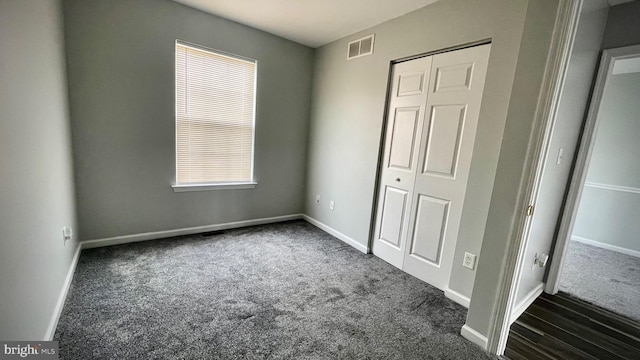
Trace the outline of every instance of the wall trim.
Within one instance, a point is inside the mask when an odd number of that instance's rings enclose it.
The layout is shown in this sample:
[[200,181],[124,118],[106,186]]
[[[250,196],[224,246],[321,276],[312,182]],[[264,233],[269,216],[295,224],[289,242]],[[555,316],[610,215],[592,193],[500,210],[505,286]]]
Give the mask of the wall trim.
[[487,337],[481,334],[467,325],[466,323],[461,330],[461,334],[464,338],[481,347],[482,349],[487,350],[487,344],[488,342]]
[[640,251],[635,250],[600,242],[595,240],[590,239],[578,236],[572,235],[570,240],[597,247],[632,256],[640,258]]
[[610,190],[614,191],[625,192],[631,193],[640,194],[640,188],[632,187],[621,186],[608,184],[591,182],[585,182],[585,186],[588,187],[602,189]]
[[444,292],[445,296],[450,299],[466,308],[469,308],[470,302],[470,298],[466,296],[447,287]]
[[510,320],[510,324],[513,324],[526,310],[542,293],[544,289],[545,285],[544,283],[540,283],[533,289],[521,300],[519,304],[516,305],[511,313]]
[[303,213],[302,218],[311,224],[348,244],[360,251],[366,254],[370,252],[368,246],[364,245],[342,233],[315,219]]
[[294,220],[303,218],[301,214],[288,215],[273,217],[239,221],[220,224],[193,227],[170,230],[143,233],[83,241],[81,241],[82,248],[86,249],[116,245],[157,239],[184,235],[188,235],[212,231],[216,231],[258,225]]
[[44,341],[52,341],[67,297],[72,281],[82,248],[81,244],[79,242],[76,246],[75,252],[68,270],[61,290],[56,303],[55,308],[44,336]]

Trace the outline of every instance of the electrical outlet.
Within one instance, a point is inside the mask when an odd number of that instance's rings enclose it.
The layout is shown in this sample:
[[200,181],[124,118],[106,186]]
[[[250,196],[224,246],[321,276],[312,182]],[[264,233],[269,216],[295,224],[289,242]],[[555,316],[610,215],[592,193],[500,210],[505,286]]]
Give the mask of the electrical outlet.
[[329,204],[329,208],[332,212],[334,209],[335,203],[332,199]]
[[315,202],[317,207],[318,206],[320,205],[320,195],[316,195]]
[[71,240],[73,236],[73,232],[71,228],[67,226],[66,226],[64,227],[63,228],[63,239],[65,246],[67,242],[67,241]]
[[547,254],[541,254],[535,253],[534,259],[534,263],[532,267],[532,271],[536,269],[537,267],[544,268],[546,265],[548,261],[549,257]]
[[476,255],[465,252],[464,257],[463,263],[463,267],[470,268],[468,269],[474,270],[475,267]]

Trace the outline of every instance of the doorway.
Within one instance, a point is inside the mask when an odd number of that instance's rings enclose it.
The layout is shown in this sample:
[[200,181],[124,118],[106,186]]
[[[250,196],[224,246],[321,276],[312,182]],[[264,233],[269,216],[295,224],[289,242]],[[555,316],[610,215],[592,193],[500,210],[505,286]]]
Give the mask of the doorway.
[[640,257],[634,256],[639,234],[637,216],[640,205],[636,183],[640,180],[640,147],[637,140],[640,135],[640,46],[604,50],[582,138],[554,252],[551,271],[547,280],[547,294],[538,297],[511,326],[505,354],[513,359],[528,358],[605,358],[636,359],[640,349],[640,323],[637,319],[638,311],[637,297],[640,284]]
[[373,254],[414,276],[442,290],[448,286],[471,161],[490,48],[490,44],[485,44],[393,64],[388,99],[386,131],[379,184],[373,246]]
[[581,157],[577,163],[569,199],[576,199],[567,205],[567,212],[564,217],[568,224],[566,232],[560,234],[555,256],[561,267],[558,276],[550,275],[549,282],[555,285],[551,292],[560,291],[636,321],[640,321],[640,264],[640,187],[640,105],[640,46],[604,50],[601,67],[589,114],[581,147]]

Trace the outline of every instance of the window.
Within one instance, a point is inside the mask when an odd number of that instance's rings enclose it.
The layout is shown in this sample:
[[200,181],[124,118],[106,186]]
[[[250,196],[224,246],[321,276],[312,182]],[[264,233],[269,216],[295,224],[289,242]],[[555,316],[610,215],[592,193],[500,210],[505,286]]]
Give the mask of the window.
[[207,189],[254,187],[253,172],[255,110],[256,61],[207,49],[177,41],[175,49],[176,115],[176,183],[173,187],[177,191],[185,191]]

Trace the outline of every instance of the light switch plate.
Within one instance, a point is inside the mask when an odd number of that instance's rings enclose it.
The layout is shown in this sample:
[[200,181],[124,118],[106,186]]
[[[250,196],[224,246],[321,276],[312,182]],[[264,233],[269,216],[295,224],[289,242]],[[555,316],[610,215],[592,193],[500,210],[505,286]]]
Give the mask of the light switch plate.
[[66,243],[67,241],[72,239],[73,235],[73,232],[71,227],[66,226],[64,227],[63,228],[63,240],[66,245]]

